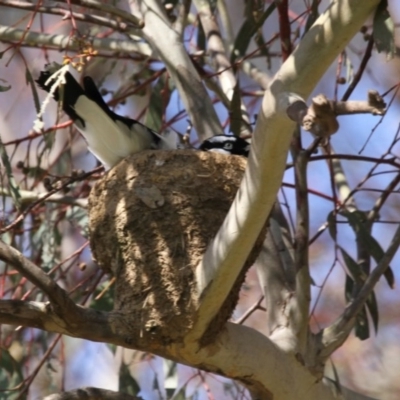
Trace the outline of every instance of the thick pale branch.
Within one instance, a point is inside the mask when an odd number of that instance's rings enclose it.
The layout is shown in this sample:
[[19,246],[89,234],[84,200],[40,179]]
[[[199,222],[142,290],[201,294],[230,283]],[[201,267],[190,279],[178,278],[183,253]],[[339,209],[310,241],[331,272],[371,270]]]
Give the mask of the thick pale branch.
[[0,323],[19,326],[36,328],[48,331],[66,334],[70,334],[64,322],[60,320],[59,316],[56,315],[49,304],[50,303],[44,303],[31,301],[9,300],[0,300]]
[[[330,400],[334,398],[331,391],[320,382],[315,384],[315,377],[291,355],[287,355],[262,334],[252,329],[239,325],[228,323],[225,331],[221,333],[221,338],[217,342],[206,347],[197,352],[183,349],[181,343],[154,348],[154,353],[211,372],[215,372],[240,381],[263,399],[269,398],[267,393],[273,393],[275,399],[309,398]],[[126,316],[115,312],[105,313],[78,307],[79,312],[78,319],[65,328],[59,325],[58,317],[45,303],[4,300],[0,302],[0,323],[45,329],[50,332],[60,333],[95,341],[111,343],[125,347],[146,351],[141,345],[140,338],[131,336],[129,324],[126,324]]]
[[217,5],[219,16],[220,17],[224,32],[224,41],[229,49],[233,48],[235,38],[231,20],[227,5],[225,0],[217,0]]
[[291,93],[307,98],[326,70],[351,38],[356,34],[364,22],[377,5],[380,0],[369,0],[361,3],[355,0],[332,1],[326,12],[322,14],[304,37],[297,48],[282,66],[265,94],[252,142],[252,149],[245,175],[234,202],[222,226],[207,251],[197,271],[198,287],[202,299],[198,313],[197,323],[192,333],[191,340],[198,340],[204,333],[226,298],[269,214],[281,183],[294,124],[287,116],[286,112],[289,105],[295,101]]
[[87,0],[64,0],[65,3],[70,3],[78,5],[89,8],[94,9],[108,13],[116,19],[120,19],[123,21],[129,22],[135,25],[139,28],[143,28],[144,24],[143,20],[120,8],[108,3],[103,2],[105,1]]
[[[293,309],[289,304],[293,298],[292,294],[295,290],[296,271],[294,265],[294,250],[289,228],[284,217],[282,210],[278,202],[276,202],[269,218],[268,231],[264,241],[262,250],[256,263],[258,277],[265,296],[267,318],[268,336],[276,335],[278,329],[285,329],[286,338],[294,337],[291,323],[292,321],[290,313]],[[290,342],[293,344],[293,351],[297,346],[297,342],[294,340]],[[275,307],[279,303],[282,307]]]
[[[0,25],[0,42],[18,42],[22,41],[22,46],[39,47],[44,46],[49,49],[80,51],[80,44],[76,41],[72,40],[69,35],[51,34],[28,31],[8,26]],[[90,38],[88,40],[94,50],[116,52],[126,54],[138,53],[145,56],[149,56],[153,53],[147,44],[146,44],[133,41],[104,38],[103,39],[95,38]]]
[[271,80],[267,73],[264,72],[259,69],[249,61],[243,61],[240,65],[243,72],[246,74],[258,84],[262,89],[266,90]]
[[248,387],[255,399],[318,399],[331,400],[341,398],[334,396],[332,391],[321,382],[316,383],[316,379],[296,358],[293,354],[287,354],[262,334],[253,329],[240,325],[228,323],[225,331],[221,332],[219,340],[213,344],[189,355],[180,353],[188,364],[214,372],[221,373],[229,377],[234,378]]
[[[231,102],[234,95],[235,88],[237,84],[237,80],[235,76],[229,59],[228,58],[224,42],[223,42],[221,33],[215,17],[212,12],[209,2],[198,0],[194,0],[194,3],[198,11],[200,20],[205,34],[207,38],[207,49],[216,70],[221,87],[227,97]],[[241,108],[240,106],[241,115],[235,118],[241,118],[241,130],[240,128],[241,135],[250,135],[249,122],[248,114],[244,104],[241,100]]]
[[74,310],[70,310],[65,319],[60,317],[48,303],[44,303],[31,301],[11,300],[0,300],[0,324],[5,324],[43,329],[49,332],[64,334],[93,341],[113,344],[143,350],[147,350],[140,347],[140,339],[134,343],[129,328],[125,326],[124,320],[124,316],[115,312],[106,313],[83,307],[76,305]]
[[163,8],[161,2],[154,0],[138,0],[129,2],[133,13],[141,13],[145,22],[145,26],[142,31],[145,38],[156,51],[164,63],[171,77],[176,85],[183,103],[191,121],[200,139],[203,140],[211,136],[224,133],[212,103],[191,60],[183,43],[180,33],[173,29]]

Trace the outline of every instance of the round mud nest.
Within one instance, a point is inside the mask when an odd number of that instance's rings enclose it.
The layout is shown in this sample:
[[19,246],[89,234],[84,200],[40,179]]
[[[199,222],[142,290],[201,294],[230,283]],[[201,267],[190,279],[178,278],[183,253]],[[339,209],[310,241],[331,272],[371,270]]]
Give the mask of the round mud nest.
[[[89,200],[90,228],[90,241],[93,254],[100,267],[116,277],[114,310],[123,313],[132,329],[132,335],[140,335],[146,340],[165,344],[180,341],[193,324],[193,314],[197,307],[198,299],[194,272],[209,243],[215,235],[223,221],[233,200],[243,175],[247,160],[238,156],[226,156],[222,154],[200,152],[189,150],[173,151],[146,151],[127,158],[107,173],[92,189]],[[237,302],[239,291],[247,270],[257,257],[260,247],[259,242],[243,268],[243,272],[208,333],[209,338],[219,333],[230,316]]]

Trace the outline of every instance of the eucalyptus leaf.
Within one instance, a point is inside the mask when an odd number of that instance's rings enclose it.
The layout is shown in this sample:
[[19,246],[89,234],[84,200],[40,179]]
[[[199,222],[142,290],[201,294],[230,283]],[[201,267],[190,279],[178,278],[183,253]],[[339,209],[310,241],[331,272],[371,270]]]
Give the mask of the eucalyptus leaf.
[[395,37],[394,32],[395,26],[393,21],[388,10],[388,4],[387,0],[382,0],[378,6],[376,12],[374,16],[373,25],[373,36],[376,47],[378,52],[386,52],[388,60],[393,58],[395,54],[396,50],[395,43]]
[[[385,253],[380,245],[376,240],[371,234],[367,228],[365,221],[365,213],[360,211],[356,211],[352,212],[346,210],[339,213],[346,217],[356,236],[357,241],[363,246],[370,256],[372,256],[377,264],[380,262]],[[394,275],[392,270],[390,266],[388,266],[384,274],[387,282],[392,290],[394,287]]]
[[370,337],[368,320],[367,313],[365,307],[358,313],[356,317],[355,326],[355,333],[357,337],[361,340],[365,340],[369,338]]
[[243,56],[246,52],[252,37],[256,34],[258,30],[262,27],[267,18],[272,14],[276,7],[276,3],[272,2],[267,8],[258,20],[256,22],[252,16],[246,19],[246,20],[242,25],[236,37],[230,59],[232,64],[234,64],[235,60]]
[[375,333],[378,333],[379,315],[377,303],[375,293],[372,291],[366,302],[366,304],[367,308],[372,320],[375,331]]
[[152,90],[149,102],[149,106],[146,115],[145,121],[145,125],[150,127],[156,131],[160,131],[163,121],[162,117],[168,104],[170,100],[171,94],[175,87],[172,81],[167,74],[164,73],[158,80]]
[[5,168],[5,170],[7,178],[11,196],[14,202],[14,205],[19,209],[21,205],[21,199],[20,190],[18,186],[15,181],[12,170],[11,164],[6,150],[0,138],[0,154],[1,160]]
[[119,377],[119,391],[125,393],[132,395],[136,395],[140,390],[140,388],[137,382],[131,375],[129,369],[125,363],[121,363],[121,367]]
[[[0,85],[0,92],[5,92],[11,89],[11,85],[6,86]],[[9,83],[5,80],[0,78],[0,82]]]
[[20,391],[12,391],[6,389],[12,389],[20,385],[23,381],[23,375],[21,367],[23,363],[18,363],[12,356],[8,350],[0,347],[0,388],[2,389],[0,392],[0,400],[10,400],[17,399]]

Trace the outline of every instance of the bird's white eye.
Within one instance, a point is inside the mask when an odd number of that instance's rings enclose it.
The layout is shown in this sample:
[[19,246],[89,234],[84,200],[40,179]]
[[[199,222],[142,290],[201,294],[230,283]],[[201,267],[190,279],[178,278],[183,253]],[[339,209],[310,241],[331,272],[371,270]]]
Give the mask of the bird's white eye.
[[227,150],[231,150],[233,148],[233,144],[229,142],[228,142],[224,144],[223,148]]

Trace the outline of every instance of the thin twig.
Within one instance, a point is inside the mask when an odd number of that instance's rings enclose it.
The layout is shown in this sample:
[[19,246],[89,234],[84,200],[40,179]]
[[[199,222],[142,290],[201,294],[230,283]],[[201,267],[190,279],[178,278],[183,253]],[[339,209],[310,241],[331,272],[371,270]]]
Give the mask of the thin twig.
[[254,303],[240,318],[233,322],[234,323],[238,324],[242,324],[258,309],[264,311],[266,311],[265,307],[262,307],[261,304],[264,299],[264,296],[262,295],[257,302]]
[[75,303],[72,301],[64,290],[40,268],[26,258],[17,250],[4,242],[0,238],[0,259],[5,262],[10,264],[21,273],[21,275],[27,278],[31,282],[39,288],[46,294],[53,305],[57,306],[60,310],[64,310],[68,308],[75,308]]

